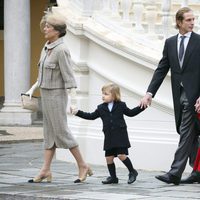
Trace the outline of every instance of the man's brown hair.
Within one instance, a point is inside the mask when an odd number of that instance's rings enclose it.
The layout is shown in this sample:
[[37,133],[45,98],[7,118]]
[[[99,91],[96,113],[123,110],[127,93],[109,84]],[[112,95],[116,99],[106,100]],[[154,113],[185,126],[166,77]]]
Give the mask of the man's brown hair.
[[176,28],[179,29],[180,28],[178,24],[178,23],[183,21],[184,17],[184,14],[189,12],[193,12],[192,9],[191,9],[188,7],[184,7],[180,8],[177,12],[175,18],[176,16]]

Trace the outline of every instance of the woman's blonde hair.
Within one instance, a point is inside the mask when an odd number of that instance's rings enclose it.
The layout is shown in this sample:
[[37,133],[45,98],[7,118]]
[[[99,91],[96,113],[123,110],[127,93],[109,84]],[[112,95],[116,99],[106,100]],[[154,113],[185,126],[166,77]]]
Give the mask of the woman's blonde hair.
[[50,24],[54,29],[60,33],[59,36],[60,37],[64,36],[66,33],[66,23],[64,19],[64,17],[59,14],[51,12],[49,12],[45,14],[42,18],[40,22],[40,28],[43,33],[43,30],[46,23]]
[[112,96],[115,102],[116,101],[121,101],[121,95],[119,86],[113,83],[109,83],[105,84],[102,88],[102,92],[108,91],[111,92]]

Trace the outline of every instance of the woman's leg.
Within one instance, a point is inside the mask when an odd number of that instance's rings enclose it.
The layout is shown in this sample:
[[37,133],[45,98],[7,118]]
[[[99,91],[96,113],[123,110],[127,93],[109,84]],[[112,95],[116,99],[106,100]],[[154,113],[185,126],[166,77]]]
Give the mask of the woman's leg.
[[41,182],[45,179],[47,179],[47,182],[51,182],[52,177],[50,167],[51,167],[51,163],[55,152],[55,147],[51,148],[53,149],[46,149],[44,152],[44,162],[42,167],[38,175],[34,178],[29,180],[28,182],[31,183],[37,183]]
[[91,170],[84,160],[78,147],[74,147],[74,148],[69,149],[76,161],[78,166],[79,172],[79,179],[75,180],[75,182],[81,182],[85,180],[88,174],[90,177],[93,174]]
[[40,171],[40,175],[46,175],[51,172],[51,164],[53,157],[55,153],[55,147],[51,148],[53,149],[46,149],[44,152],[44,162],[42,167]]

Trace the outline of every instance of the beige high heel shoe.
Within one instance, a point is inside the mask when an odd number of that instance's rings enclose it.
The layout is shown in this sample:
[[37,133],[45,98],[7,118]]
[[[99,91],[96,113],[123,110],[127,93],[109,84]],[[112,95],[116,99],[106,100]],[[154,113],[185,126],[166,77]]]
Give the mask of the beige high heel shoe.
[[47,180],[45,181],[49,183],[52,182],[52,176],[50,173],[48,176],[38,177],[28,180],[29,183],[40,183],[45,180]]
[[87,177],[87,175],[90,176],[94,175],[93,174],[92,170],[89,168],[86,172],[83,177],[80,177],[73,182],[75,183],[79,183],[85,181]]

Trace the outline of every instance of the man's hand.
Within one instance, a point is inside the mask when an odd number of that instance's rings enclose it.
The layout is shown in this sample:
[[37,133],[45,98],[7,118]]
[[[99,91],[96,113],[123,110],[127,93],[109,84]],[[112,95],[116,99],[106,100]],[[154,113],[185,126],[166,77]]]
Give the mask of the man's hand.
[[151,105],[152,99],[152,95],[150,93],[146,93],[146,95],[141,99],[140,103],[140,107],[142,108],[146,108]]
[[195,107],[195,111],[198,113],[200,113],[200,96],[196,101]]

